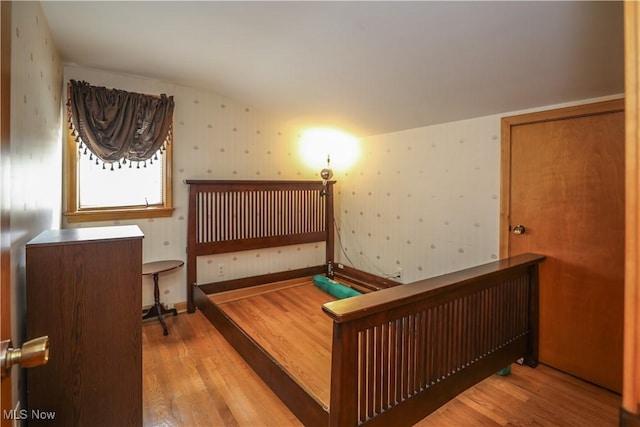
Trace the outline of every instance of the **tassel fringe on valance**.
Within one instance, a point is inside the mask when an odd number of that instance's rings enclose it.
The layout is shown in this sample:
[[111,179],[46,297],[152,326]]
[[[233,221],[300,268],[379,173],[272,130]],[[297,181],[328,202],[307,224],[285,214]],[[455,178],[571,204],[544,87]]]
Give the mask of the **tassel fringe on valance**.
[[172,140],[174,99],[165,95],[155,96],[145,95],[118,90],[92,86],[87,83],[70,80],[67,107],[67,118],[70,132],[75,138],[80,153],[87,155],[98,164],[102,163],[105,170],[108,166],[112,170],[119,169],[128,164],[129,168],[147,167],[147,162],[157,161]]

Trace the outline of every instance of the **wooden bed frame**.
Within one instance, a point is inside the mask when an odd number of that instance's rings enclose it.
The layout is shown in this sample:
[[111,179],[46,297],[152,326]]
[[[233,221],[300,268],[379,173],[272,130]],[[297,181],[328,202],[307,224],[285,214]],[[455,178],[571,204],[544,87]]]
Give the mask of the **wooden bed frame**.
[[[545,256],[525,254],[434,278],[403,285],[334,262],[333,182],[301,181],[217,181],[187,180],[189,195],[187,282],[188,311],[193,312],[197,306],[265,382],[304,424],[309,426],[412,425],[466,389],[522,357],[529,366],[536,367],[538,357],[538,266]],[[322,309],[333,321],[330,400],[329,408],[309,393],[261,346],[244,331],[210,298],[211,294],[321,273],[351,283],[369,292],[359,296],[324,304]],[[322,265],[214,283],[197,283],[197,257],[206,255],[299,244],[325,241],[327,261]]]

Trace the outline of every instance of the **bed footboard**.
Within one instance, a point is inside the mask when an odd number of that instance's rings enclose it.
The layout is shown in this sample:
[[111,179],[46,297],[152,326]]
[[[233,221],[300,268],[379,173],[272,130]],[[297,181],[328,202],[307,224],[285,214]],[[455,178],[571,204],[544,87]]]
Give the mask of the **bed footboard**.
[[529,366],[536,366],[538,357],[538,266],[545,256],[525,254],[507,259],[407,285],[390,288],[355,298],[328,303],[322,308],[334,321],[332,352],[332,378],[330,398],[330,426],[381,425],[412,425],[466,389],[522,357]]

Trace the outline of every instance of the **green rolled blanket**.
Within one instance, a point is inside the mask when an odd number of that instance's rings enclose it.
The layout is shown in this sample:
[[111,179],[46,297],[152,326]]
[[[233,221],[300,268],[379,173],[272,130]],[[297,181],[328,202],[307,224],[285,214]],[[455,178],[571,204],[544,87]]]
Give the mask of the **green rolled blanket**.
[[341,284],[326,277],[321,275],[316,275],[313,277],[313,281],[316,286],[329,294],[339,299],[349,298],[355,296],[360,295],[362,293],[349,287]]

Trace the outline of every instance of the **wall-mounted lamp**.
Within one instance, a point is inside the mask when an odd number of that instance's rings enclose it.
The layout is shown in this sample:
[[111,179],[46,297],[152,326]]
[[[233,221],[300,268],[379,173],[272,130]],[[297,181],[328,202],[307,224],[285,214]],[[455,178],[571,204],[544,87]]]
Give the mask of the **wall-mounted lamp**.
[[320,171],[320,175],[322,179],[323,187],[320,194],[322,196],[324,196],[328,194],[327,185],[327,181],[332,178],[333,174],[333,172],[331,168],[330,167],[330,156],[328,153],[327,158],[327,166]]

